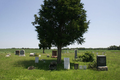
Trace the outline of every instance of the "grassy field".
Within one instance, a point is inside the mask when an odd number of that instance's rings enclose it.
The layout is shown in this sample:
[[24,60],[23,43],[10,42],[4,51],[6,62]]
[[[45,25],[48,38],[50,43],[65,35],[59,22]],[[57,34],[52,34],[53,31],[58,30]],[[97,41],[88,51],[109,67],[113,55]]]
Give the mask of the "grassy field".
[[[108,71],[99,71],[90,69],[84,70],[77,69],[76,71],[74,68],[74,63],[78,63],[80,65],[87,65],[91,62],[84,63],[86,62],[75,61],[71,60],[74,58],[74,50],[69,50],[69,53],[67,53],[67,50],[63,50],[62,53],[62,63],[57,65],[57,70],[52,70],[54,71],[49,70],[49,67],[48,67],[51,61],[56,60],[54,61],[58,60],[55,58],[47,57],[47,54],[52,55],[52,50],[45,50],[45,54],[42,53],[42,50],[29,49],[25,49],[25,55],[27,56],[19,56],[14,54],[15,51],[21,49],[0,49],[0,80],[120,80],[120,51],[116,50],[90,50],[88,51],[94,52],[95,60],[97,51],[99,55],[102,55],[102,52],[105,52],[106,54],[107,61]],[[65,57],[68,58],[70,58],[70,70],[65,70],[64,67],[63,60]],[[39,57],[39,63],[37,64],[35,64],[35,57],[30,57],[29,54],[32,53],[37,53],[41,55],[41,57]],[[36,67],[36,69],[32,70],[28,70],[27,68],[32,65]],[[86,50],[79,50],[78,52],[78,56],[79,55],[83,54]],[[5,57],[7,53],[8,55],[10,52],[11,56],[9,57]],[[46,62],[41,61],[41,59],[45,59]]]

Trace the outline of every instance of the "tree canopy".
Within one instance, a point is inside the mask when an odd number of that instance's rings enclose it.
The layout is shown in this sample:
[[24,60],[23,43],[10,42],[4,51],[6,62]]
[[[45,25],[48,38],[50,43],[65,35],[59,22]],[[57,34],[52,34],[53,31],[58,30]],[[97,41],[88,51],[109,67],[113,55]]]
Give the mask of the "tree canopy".
[[38,38],[41,42],[41,40],[46,40],[47,43],[53,45],[57,46],[58,50],[58,57],[57,59],[58,63],[61,62],[61,48],[71,44],[75,42],[79,43],[77,44],[82,44],[84,41],[83,34],[87,31],[89,23],[90,22],[86,20],[86,12],[83,6],[83,3],[81,3],[81,0],[44,0],[44,4],[42,5],[40,10],[39,8],[38,17],[37,14],[34,15],[35,19],[35,21],[31,23],[33,23],[33,25],[35,25],[37,33],[38,33]]

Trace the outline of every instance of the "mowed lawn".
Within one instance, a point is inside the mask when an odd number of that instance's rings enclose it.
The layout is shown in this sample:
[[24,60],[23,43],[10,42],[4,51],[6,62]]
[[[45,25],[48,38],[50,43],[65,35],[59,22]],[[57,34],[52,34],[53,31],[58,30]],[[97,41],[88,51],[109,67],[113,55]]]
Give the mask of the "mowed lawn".
[[[49,65],[51,61],[55,61],[58,59],[54,58],[51,58],[52,52],[52,50],[45,50],[45,54],[41,53],[43,52],[42,50],[32,49],[24,49],[25,51],[25,55],[27,56],[19,56],[14,54],[15,51],[18,50],[22,50],[20,49],[0,49],[0,80],[120,80],[120,51],[118,50],[79,50],[78,52],[78,56],[82,54],[87,51],[94,52],[94,57],[96,61],[96,53],[98,52],[99,55],[102,55],[102,52],[104,52],[106,53],[106,57],[108,69],[108,71],[99,71],[90,69],[84,70],[77,69],[76,71],[74,68],[74,63],[78,63],[80,65],[87,65],[92,62],[87,62],[73,61],[74,57],[74,50],[63,50],[62,53],[62,63],[57,65],[57,70],[52,70],[54,71],[49,70]],[[70,70],[65,70],[64,67],[64,58],[70,58]],[[32,53],[37,53],[41,55],[41,57],[39,57],[39,63],[37,64],[35,64],[35,57],[30,57],[29,54]],[[37,69],[29,70],[28,69],[29,65],[30,66],[35,66],[36,68]],[[9,57],[5,57],[7,53],[12,55]],[[46,62],[41,61],[41,59],[45,59]],[[49,53],[50,57],[48,58],[47,56]]]

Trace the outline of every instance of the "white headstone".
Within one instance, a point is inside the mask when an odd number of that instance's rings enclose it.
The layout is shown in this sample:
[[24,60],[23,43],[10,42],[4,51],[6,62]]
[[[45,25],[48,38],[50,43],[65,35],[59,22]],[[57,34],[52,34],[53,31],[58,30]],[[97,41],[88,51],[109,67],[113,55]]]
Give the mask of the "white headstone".
[[70,69],[70,63],[69,58],[64,58],[64,69]]
[[9,57],[11,55],[6,55],[6,57]]
[[41,55],[38,56],[41,57]]
[[39,63],[39,57],[35,57],[35,63]]
[[34,53],[30,53],[30,56],[34,56],[36,54]]
[[82,64],[81,66],[80,64],[79,69],[83,69]]

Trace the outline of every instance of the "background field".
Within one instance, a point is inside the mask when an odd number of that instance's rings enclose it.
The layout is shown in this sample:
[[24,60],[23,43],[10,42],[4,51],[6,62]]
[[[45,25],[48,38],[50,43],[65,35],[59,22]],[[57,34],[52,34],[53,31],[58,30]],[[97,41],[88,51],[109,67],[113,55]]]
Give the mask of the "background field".
[[[34,49],[24,49],[25,51],[25,57],[23,56],[19,57],[19,56],[14,54],[15,51],[18,50],[22,50],[20,49],[0,49],[0,80],[120,80],[120,50],[78,50],[78,56],[82,54],[87,51],[94,52],[95,60],[97,51],[99,55],[102,55],[102,52],[105,52],[106,54],[107,61],[108,71],[99,71],[90,69],[84,70],[79,70],[81,69],[75,70],[74,67],[74,63],[78,63],[80,65],[87,65],[91,62],[87,62],[73,61],[74,55],[74,50],[63,50],[62,53],[62,63],[57,65],[57,70],[52,70],[54,71],[49,70],[49,67],[48,67],[51,61],[55,60],[56,61],[58,59],[54,58],[50,58],[52,57],[47,58],[47,54],[52,55],[52,50],[45,50],[45,54],[41,53],[43,52],[42,50]],[[70,58],[70,70],[65,70],[64,67],[63,60],[65,57],[68,58]],[[39,57],[39,63],[37,64],[35,64],[35,57],[30,57],[29,54],[32,53],[37,53],[41,55],[41,57]],[[27,68],[32,65],[36,67],[36,69],[32,70],[28,70]],[[8,53],[12,55],[9,57],[5,57]],[[46,63],[45,63],[40,59],[45,59]],[[67,53],[68,52],[70,53]]]

